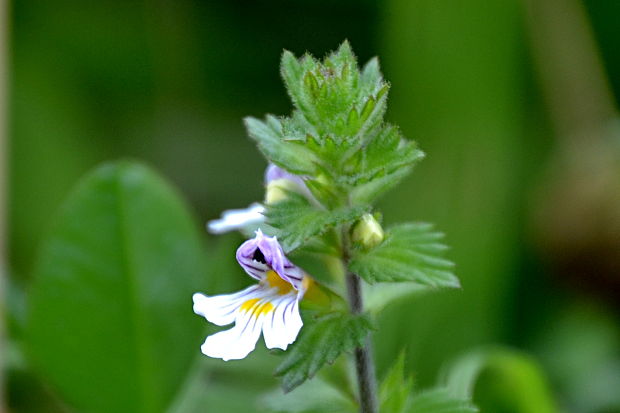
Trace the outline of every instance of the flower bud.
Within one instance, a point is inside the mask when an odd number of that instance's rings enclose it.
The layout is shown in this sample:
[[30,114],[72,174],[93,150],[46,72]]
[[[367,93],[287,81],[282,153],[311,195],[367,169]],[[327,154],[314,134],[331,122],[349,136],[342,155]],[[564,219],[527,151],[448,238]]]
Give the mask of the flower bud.
[[323,185],[330,185],[331,183],[327,176],[325,174],[321,173],[317,175],[316,180],[318,182]]
[[382,242],[384,238],[384,231],[379,223],[372,214],[366,214],[363,215],[355,225],[352,232],[352,241],[361,245],[366,248],[373,248]]
[[286,178],[281,178],[269,181],[266,188],[265,201],[266,205],[271,205],[286,199],[287,197],[287,192],[300,192],[299,184],[296,182]]

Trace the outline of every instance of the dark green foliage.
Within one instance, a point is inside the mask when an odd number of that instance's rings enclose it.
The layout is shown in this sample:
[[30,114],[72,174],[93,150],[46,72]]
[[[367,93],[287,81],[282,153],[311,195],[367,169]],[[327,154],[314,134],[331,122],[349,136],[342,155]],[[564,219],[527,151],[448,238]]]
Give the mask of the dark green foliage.
[[350,269],[370,283],[394,281],[411,281],[433,287],[459,287],[459,281],[452,272],[453,263],[441,257],[447,247],[441,243],[444,234],[434,231],[431,224],[423,223],[405,223],[393,227],[387,231],[385,240],[376,247],[368,251],[357,250],[350,263]]
[[305,326],[298,340],[286,354],[284,361],[277,368],[275,374],[282,377],[282,386],[285,392],[290,391],[315,375],[317,371],[327,363],[333,363],[341,353],[351,351],[356,347],[361,346],[372,327],[370,320],[365,315],[354,315],[339,313],[328,315]]
[[36,366],[67,401],[79,409],[90,412],[151,413],[164,411],[185,377],[201,341],[202,331],[200,320],[192,314],[190,300],[192,293],[201,290],[206,273],[203,247],[198,237],[197,228],[177,194],[153,172],[143,166],[127,162],[102,166],[84,179],[63,206],[57,221],[40,255],[30,301],[28,329],[29,346]]

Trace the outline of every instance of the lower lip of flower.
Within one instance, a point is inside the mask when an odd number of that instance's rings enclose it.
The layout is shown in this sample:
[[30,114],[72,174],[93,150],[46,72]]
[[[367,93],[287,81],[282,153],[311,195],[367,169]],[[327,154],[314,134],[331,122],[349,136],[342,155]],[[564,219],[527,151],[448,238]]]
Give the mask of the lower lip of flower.
[[264,302],[260,303],[260,298],[255,298],[246,301],[240,306],[240,311],[247,312],[251,312],[252,317],[257,317],[261,315],[265,315],[271,313],[276,308],[269,302]]

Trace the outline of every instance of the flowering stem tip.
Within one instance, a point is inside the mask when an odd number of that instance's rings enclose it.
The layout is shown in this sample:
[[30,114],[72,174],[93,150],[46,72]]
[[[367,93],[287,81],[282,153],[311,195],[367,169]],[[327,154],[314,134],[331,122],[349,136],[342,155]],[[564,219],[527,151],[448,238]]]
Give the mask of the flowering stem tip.
[[[425,223],[402,223],[383,230],[375,204],[382,195],[404,179],[424,156],[415,142],[405,138],[399,128],[385,121],[389,85],[382,76],[377,59],[373,59],[360,68],[347,41],[321,61],[307,54],[298,60],[290,51],[282,53],[281,74],[294,106],[291,116],[267,115],[264,120],[249,117],[244,119],[248,133],[269,163],[264,178],[265,197],[245,209],[225,211],[220,218],[208,223],[209,232],[216,233],[238,230],[253,237],[242,244],[235,253],[238,263],[257,283],[235,294],[210,296],[199,293],[194,295],[194,311],[212,323],[222,326],[233,324],[232,328],[208,336],[200,348],[205,355],[225,360],[244,359],[255,347],[262,333],[267,348],[285,349],[296,341],[275,373],[282,377],[282,389],[289,391],[300,385],[342,354],[353,351],[357,374],[359,408],[362,413],[378,413],[377,388],[370,338],[371,314],[394,298],[383,289],[387,283],[402,282],[404,292],[412,289],[404,283],[416,284],[420,287],[459,287],[458,279],[451,271],[452,263],[442,258],[441,234]],[[322,286],[286,257],[284,251],[318,261],[325,267],[313,266],[317,280],[326,281]],[[301,299],[307,327],[298,340],[303,323],[299,308]],[[362,301],[362,285],[369,296],[367,312]],[[345,291],[349,304],[336,292]],[[317,311],[312,319],[307,311]]]

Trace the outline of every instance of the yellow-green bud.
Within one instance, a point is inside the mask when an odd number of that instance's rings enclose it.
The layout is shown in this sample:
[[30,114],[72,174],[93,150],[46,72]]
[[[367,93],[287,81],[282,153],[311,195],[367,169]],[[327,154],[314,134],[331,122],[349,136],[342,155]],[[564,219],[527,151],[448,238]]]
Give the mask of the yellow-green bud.
[[327,176],[326,175],[321,173],[316,177],[316,181],[324,185],[330,185],[330,182]]
[[289,179],[282,178],[273,180],[268,183],[266,188],[265,203],[268,205],[274,204],[283,200],[287,199],[287,192],[299,192],[299,185],[295,182]]
[[366,248],[373,248],[382,242],[384,238],[384,231],[379,223],[372,214],[364,214],[355,225],[352,232],[352,238],[353,242],[360,244]]

